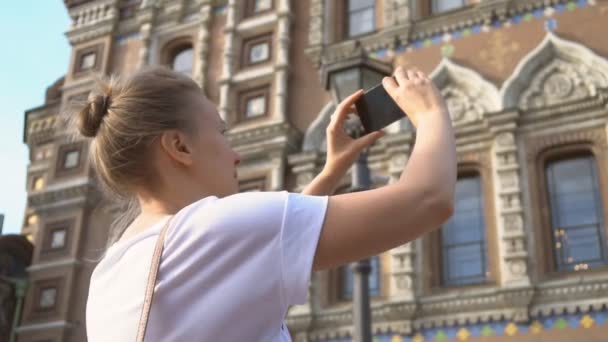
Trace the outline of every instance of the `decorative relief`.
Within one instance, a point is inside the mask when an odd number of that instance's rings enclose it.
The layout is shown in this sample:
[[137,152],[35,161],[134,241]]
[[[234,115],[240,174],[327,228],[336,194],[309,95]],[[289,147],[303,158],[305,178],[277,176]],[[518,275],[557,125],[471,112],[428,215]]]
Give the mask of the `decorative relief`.
[[436,69],[431,73],[430,77],[441,91],[445,99],[453,121],[456,125],[481,120],[485,112],[494,112],[500,109],[500,102],[497,88],[492,84],[482,78],[479,74],[472,70],[455,64],[448,59],[444,59]]
[[525,109],[549,106],[595,96],[600,88],[608,88],[608,60],[598,55],[583,45],[560,38],[550,31],[543,41],[521,61],[511,76],[504,84],[501,94],[504,107],[508,108],[519,107]]
[[596,93],[596,89],[608,86],[608,78],[600,73],[594,72],[587,67],[583,65],[571,63],[560,59],[555,59],[542,69],[538,71],[529,88],[522,95],[520,102],[520,107],[525,109],[530,108],[544,107],[585,98],[592,96]]
[[323,43],[323,14],[324,0],[312,0],[310,4],[309,35],[309,46],[320,45]]

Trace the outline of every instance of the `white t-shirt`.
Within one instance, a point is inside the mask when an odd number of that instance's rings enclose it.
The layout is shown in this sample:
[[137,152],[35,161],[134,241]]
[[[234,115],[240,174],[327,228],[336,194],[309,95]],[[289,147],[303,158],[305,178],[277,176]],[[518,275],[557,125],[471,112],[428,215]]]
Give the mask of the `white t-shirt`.
[[[166,236],[146,334],[145,341],[291,341],[283,322],[288,306],[306,303],[313,259],[327,208],[328,197],[308,196],[285,192],[240,193],[224,198],[207,197],[180,210],[172,219]],[[86,311],[86,327],[89,342],[135,341],[154,247],[159,233],[166,222],[161,222],[145,231],[111,246],[92,274]]]

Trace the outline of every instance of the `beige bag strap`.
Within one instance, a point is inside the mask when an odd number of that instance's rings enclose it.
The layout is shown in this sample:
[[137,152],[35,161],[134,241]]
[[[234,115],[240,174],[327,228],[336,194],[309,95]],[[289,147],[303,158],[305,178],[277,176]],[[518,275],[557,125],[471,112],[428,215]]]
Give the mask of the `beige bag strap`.
[[143,307],[141,313],[136,341],[139,342],[143,342],[144,340],[150,309],[154,292],[155,285],[161,257],[163,249],[165,236],[168,229],[171,218],[169,218],[160,233],[156,243],[154,252],[148,277],[147,285]]

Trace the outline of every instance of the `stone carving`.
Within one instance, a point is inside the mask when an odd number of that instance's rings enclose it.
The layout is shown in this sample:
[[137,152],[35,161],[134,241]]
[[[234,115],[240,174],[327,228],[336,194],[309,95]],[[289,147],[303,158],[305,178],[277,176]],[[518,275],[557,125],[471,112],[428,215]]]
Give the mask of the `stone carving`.
[[323,40],[323,14],[324,0],[312,0],[310,4],[309,44],[310,46],[322,44]]
[[597,89],[608,87],[608,60],[598,55],[583,45],[560,38],[550,31],[541,44],[527,55],[519,64],[512,75],[504,84],[501,94],[503,106],[507,108],[519,107],[525,109],[559,104],[593,96],[597,93]]
[[470,69],[455,64],[446,58],[440,64],[431,74],[430,76],[440,90],[445,99],[453,121],[456,125],[483,119],[483,114],[487,112],[494,112],[500,110],[500,102],[497,88],[492,84],[485,80],[476,72]]

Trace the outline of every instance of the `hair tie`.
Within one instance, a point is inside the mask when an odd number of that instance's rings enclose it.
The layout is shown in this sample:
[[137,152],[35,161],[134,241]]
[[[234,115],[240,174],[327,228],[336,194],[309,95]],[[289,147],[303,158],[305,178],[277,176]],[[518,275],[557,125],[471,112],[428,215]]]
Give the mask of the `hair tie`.
[[107,115],[110,104],[110,96],[108,95],[103,95],[102,102],[102,117],[106,115]]

